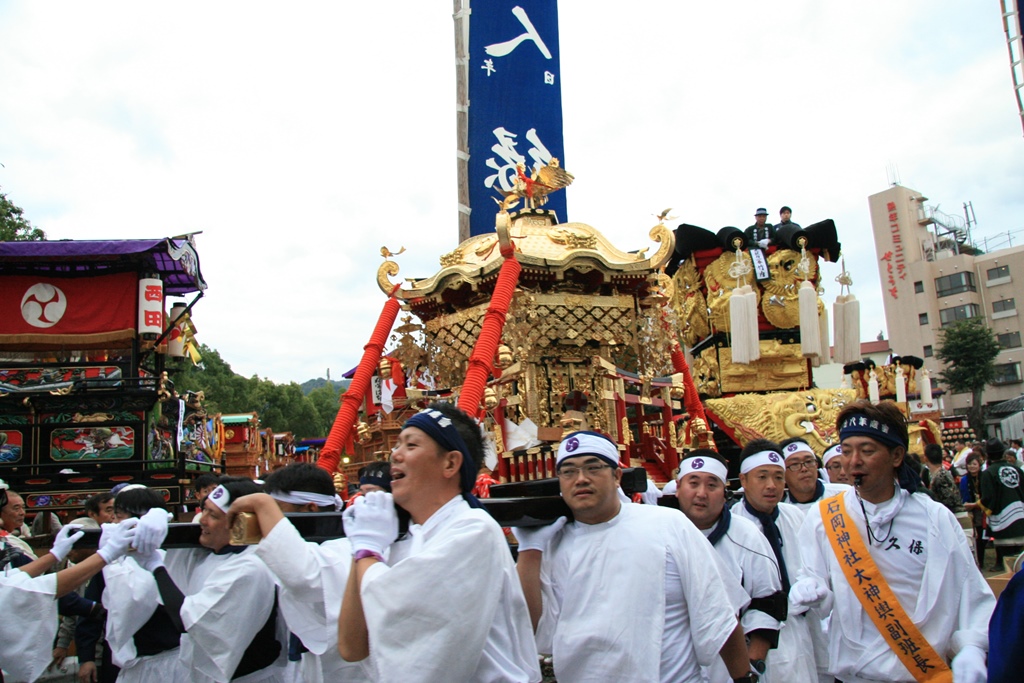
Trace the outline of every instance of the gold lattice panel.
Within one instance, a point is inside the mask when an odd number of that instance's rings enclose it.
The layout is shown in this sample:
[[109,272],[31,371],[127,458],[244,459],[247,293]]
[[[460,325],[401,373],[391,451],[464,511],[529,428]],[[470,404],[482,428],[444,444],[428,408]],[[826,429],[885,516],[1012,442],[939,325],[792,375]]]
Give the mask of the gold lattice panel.
[[624,295],[600,296],[565,294],[538,294],[534,296],[536,314],[528,338],[531,345],[537,349],[546,349],[557,346],[581,347],[591,342],[604,346],[631,345],[635,339],[636,321],[633,297]]

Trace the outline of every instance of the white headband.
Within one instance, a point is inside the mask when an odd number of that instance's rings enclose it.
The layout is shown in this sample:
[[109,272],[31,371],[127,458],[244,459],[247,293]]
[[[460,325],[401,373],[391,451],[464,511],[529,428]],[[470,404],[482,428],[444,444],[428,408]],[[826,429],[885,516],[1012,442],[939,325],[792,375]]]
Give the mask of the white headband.
[[812,455],[816,455],[813,449],[808,444],[798,441],[789,444],[784,447],[783,452],[786,460],[800,453],[806,453]]
[[827,465],[829,461],[841,455],[841,444],[836,444],[825,451],[823,455],[823,464]]
[[231,500],[231,496],[227,489],[222,485],[218,485],[209,495],[207,499],[218,507],[222,512],[227,513],[230,507]]
[[270,491],[269,495],[276,501],[301,505],[312,503],[324,508],[328,507],[332,507],[336,510],[340,510],[344,507],[344,503],[338,495],[331,496],[303,491],[293,491],[289,492],[277,491]]
[[681,463],[677,479],[681,481],[684,476],[693,473],[705,472],[717,476],[723,483],[727,483],[728,471],[726,466],[716,459],[712,458],[698,457],[685,458]]
[[617,447],[610,439],[594,432],[583,431],[572,434],[560,442],[555,464],[556,469],[562,461],[568,458],[587,455],[591,455],[602,459],[615,467],[619,467],[619,455]]
[[760,451],[748,457],[742,461],[740,469],[740,474],[746,474],[756,468],[763,466],[775,466],[784,469],[783,460],[782,456],[774,451]]

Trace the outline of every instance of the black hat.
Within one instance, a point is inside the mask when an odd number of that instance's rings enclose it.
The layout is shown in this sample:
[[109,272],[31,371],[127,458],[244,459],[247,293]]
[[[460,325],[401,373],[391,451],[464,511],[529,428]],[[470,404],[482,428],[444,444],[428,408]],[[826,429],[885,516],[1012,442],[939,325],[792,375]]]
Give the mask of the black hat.
[[788,212],[792,213],[792,209],[791,208],[787,206],[783,206],[780,210],[780,214],[783,212]]
[[1002,457],[1005,452],[1006,448],[1005,444],[1000,440],[996,438],[992,438],[986,441],[985,448],[986,455],[990,457]]
[[766,209],[762,207],[763,208],[758,208],[755,212],[754,216],[765,215],[765,216],[769,215]]

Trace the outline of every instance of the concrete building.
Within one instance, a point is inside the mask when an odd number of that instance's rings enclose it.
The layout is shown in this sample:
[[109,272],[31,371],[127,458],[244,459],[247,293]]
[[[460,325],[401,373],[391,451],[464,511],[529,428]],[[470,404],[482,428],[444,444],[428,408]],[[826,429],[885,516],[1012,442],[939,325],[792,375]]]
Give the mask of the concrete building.
[[[890,189],[868,197],[890,346],[896,354],[921,356],[934,377],[941,369],[933,351],[938,347],[942,328],[962,319],[982,317],[996,335],[1003,349],[996,359],[997,379],[985,390],[984,401],[990,404],[1013,398],[1024,392],[1022,330],[1016,302],[1024,306],[1024,245],[983,253],[970,243],[966,222],[963,217],[944,214],[925,204],[928,200],[920,192],[894,184]],[[946,414],[963,412],[970,404],[971,394],[953,394],[944,401]]]

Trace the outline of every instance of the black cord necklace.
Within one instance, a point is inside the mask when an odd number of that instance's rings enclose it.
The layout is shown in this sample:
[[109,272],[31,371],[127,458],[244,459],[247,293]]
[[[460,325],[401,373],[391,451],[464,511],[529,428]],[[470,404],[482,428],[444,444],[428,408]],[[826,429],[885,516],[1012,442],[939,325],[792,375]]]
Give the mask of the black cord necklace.
[[[858,490],[855,489],[857,499],[865,519],[865,524],[869,537],[869,543],[876,543],[880,546],[887,541],[888,541],[891,535],[893,526],[895,519],[895,514],[890,521],[888,529],[884,538],[880,539],[876,537],[871,528],[867,512]],[[897,481],[895,493],[898,494],[899,488]]]

